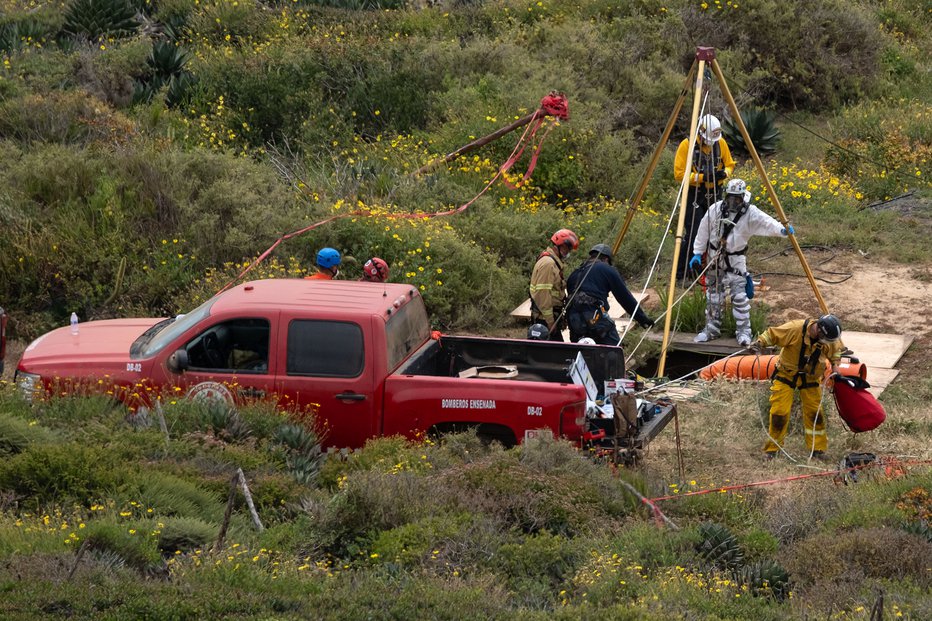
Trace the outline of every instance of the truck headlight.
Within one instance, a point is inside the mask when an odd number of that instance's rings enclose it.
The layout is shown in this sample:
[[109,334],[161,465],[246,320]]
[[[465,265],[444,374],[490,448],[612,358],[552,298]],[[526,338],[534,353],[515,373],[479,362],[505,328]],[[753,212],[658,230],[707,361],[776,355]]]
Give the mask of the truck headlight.
[[25,400],[31,402],[36,391],[40,385],[40,375],[16,371],[14,376],[14,380],[18,385]]

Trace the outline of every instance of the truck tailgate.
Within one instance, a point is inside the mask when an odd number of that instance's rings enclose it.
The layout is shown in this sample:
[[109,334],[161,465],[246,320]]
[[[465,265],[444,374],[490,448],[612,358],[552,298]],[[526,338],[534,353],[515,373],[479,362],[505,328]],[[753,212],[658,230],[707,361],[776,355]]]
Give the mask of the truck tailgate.
[[[447,378],[432,376],[391,375],[386,379],[383,424],[383,435],[401,434],[409,436],[418,431],[428,430],[436,426],[442,429],[459,424],[466,426],[482,424],[504,427],[512,431],[515,441],[521,442],[528,430],[548,428],[556,434],[561,434],[561,415],[567,405],[585,404],[585,391],[583,387],[567,383],[552,383],[502,379],[468,378]],[[570,429],[565,429],[572,435],[577,435]]]

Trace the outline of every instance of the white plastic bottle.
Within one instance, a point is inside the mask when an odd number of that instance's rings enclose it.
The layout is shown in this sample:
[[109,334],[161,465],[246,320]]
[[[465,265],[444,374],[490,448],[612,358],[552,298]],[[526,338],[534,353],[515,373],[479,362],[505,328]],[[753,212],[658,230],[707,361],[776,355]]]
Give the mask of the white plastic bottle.
[[70,328],[71,334],[76,335],[79,333],[79,329],[78,325],[79,321],[76,312],[72,312],[70,319]]

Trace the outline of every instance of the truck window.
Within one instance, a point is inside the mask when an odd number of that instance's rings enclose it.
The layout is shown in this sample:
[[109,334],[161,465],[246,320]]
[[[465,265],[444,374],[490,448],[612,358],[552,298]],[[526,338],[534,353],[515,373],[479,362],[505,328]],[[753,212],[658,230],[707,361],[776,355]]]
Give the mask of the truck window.
[[330,377],[358,377],[364,368],[364,355],[363,332],[356,323],[315,320],[294,320],[289,324],[287,346],[287,375],[325,376]]
[[270,325],[268,320],[260,318],[242,318],[228,321],[212,326],[196,336],[185,346],[192,369],[242,374],[263,374],[268,372]]
[[415,349],[428,339],[430,330],[426,309],[420,297],[416,297],[400,308],[389,317],[386,326],[388,370],[392,371]]
[[209,315],[211,307],[217,297],[214,297],[206,301],[189,313],[161,321],[141,335],[131,347],[130,352],[131,358],[145,358],[153,356],[158,353],[186,331]]

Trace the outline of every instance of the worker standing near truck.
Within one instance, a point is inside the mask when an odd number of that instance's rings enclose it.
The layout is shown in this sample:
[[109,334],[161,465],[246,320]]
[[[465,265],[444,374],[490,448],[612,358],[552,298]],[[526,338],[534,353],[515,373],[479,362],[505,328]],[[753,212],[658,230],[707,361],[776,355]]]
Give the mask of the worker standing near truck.
[[333,280],[338,275],[341,262],[341,255],[335,248],[325,247],[318,252],[316,257],[317,273],[304,278],[311,280]]
[[531,302],[531,324],[544,324],[549,332],[549,340],[563,342],[562,330],[565,326],[564,309],[566,298],[566,285],[563,272],[565,261],[570,254],[579,247],[579,237],[570,229],[560,229],[551,236],[551,245],[540,253],[533,269],[529,287]]
[[597,343],[605,345],[620,345],[620,339],[614,320],[608,315],[608,296],[611,292],[638,324],[645,328],[653,326],[654,322],[643,310],[628,289],[623,278],[612,263],[612,251],[608,245],[599,243],[592,247],[589,254],[589,259],[572,273],[567,282],[569,296],[567,316],[570,330],[571,341],[576,342],[585,337],[591,338]]
[[389,274],[389,267],[386,261],[378,257],[373,257],[366,261],[363,267],[361,281],[368,282],[384,283],[388,280]]

